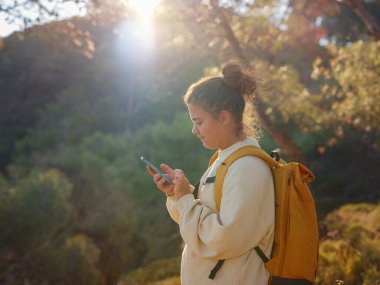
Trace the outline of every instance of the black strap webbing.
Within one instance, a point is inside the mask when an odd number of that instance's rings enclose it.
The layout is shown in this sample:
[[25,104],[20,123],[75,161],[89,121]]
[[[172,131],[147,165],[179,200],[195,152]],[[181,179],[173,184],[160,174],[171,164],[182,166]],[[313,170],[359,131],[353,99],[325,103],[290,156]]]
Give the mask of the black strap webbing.
[[[215,266],[211,271],[209,275],[209,278],[213,280],[215,277],[217,272],[219,271],[223,264],[225,260],[219,260]],[[257,253],[264,263],[267,263],[269,260],[262,250],[261,250],[259,246],[257,246],[254,248]]]
[[205,183],[205,184],[214,183],[216,179],[216,176],[211,176],[213,177],[207,177]]
[[192,194],[193,194],[194,198],[197,199],[198,197],[198,195],[200,182],[199,180],[194,186],[194,190]]
[[268,258],[264,253],[259,246],[257,246],[254,248],[257,253],[264,263],[266,263],[270,260]]
[[214,279],[217,272],[219,271],[225,260],[218,260],[218,261],[214,268],[210,271],[209,278],[210,279],[214,280],[212,279]]

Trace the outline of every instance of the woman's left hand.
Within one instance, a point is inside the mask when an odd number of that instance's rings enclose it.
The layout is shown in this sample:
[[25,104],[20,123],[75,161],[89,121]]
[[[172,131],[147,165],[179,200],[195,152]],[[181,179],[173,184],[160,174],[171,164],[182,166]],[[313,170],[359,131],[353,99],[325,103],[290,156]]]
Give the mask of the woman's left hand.
[[193,193],[192,192],[191,189],[190,184],[183,171],[179,169],[176,169],[175,172],[175,176],[173,180],[174,186],[174,191],[175,199],[177,200],[181,198],[182,196]]

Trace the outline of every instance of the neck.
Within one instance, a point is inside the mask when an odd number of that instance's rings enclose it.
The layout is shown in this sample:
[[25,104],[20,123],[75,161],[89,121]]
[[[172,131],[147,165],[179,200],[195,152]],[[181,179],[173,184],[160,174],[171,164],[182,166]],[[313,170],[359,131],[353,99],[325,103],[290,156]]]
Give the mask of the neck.
[[245,140],[248,137],[244,134],[241,134],[243,135],[231,137],[226,139],[219,147],[220,150],[223,150],[229,147],[238,142]]

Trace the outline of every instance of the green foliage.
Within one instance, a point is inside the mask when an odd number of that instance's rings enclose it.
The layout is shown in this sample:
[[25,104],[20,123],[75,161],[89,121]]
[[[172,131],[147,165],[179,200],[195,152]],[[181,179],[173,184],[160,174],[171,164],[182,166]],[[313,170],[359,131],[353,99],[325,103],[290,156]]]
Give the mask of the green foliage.
[[[89,135],[76,136],[79,140],[70,140],[64,145],[59,142],[49,141],[49,137],[41,136],[39,131],[34,132],[27,140],[38,143],[41,147],[36,147],[33,155],[41,168],[46,168],[52,165],[65,171],[73,184],[74,189],[71,199],[77,219],[70,228],[76,232],[81,232],[91,239],[102,252],[98,263],[104,272],[114,278],[120,275],[123,271],[134,268],[144,260],[147,262],[160,258],[175,256],[179,253],[180,238],[175,224],[171,222],[165,209],[164,196],[155,188],[149,175],[139,158],[143,155],[156,164],[163,161],[175,168],[182,168],[195,183],[207,163],[209,154],[191,133],[191,123],[187,113],[178,113],[171,124],[160,121],[145,126],[135,133],[127,132],[116,135],[97,132]],[[50,127],[40,129],[46,133],[51,129],[57,134],[53,137],[63,137],[69,135],[68,129]],[[47,142],[51,142],[49,150],[43,148]],[[20,156],[20,161],[29,159]],[[60,119],[65,122],[65,115]]]
[[380,88],[378,81],[380,74],[380,60],[378,56],[380,49],[380,42],[367,42],[359,41],[350,46],[342,48],[336,51],[336,57],[331,63],[332,71],[332,75],[338,83],[341,89],[337,96],[341,101],[338,107],[334,108],[338,116],[352,120],[352,124],[368,131],[374,128],[377,129],[379,124],[380,110],[379,104],[380,100]]
[[60,228],[68,222],[72,213],[72,208],[69,202],[69,198],[72,190],[72,185],[63,174],[56,170],[48,170],[43,172],[35,170],[26,177],[11,183],[5,187],[1,187],[0,212],[1,226],[0,233],[0,245],[5,248],[9,247],[18,252],[22,252],[32,248],[42,246],[44,242],[51,239]]
[[[80,158],[81,166],[81,178],[90,181],[92,191],[100,191],[91,193],[94,201],[103,201],[98,205],[91,203],[98,210],[90,213],[88,218],[94,221],[94,226],[99,227],[99,232],[110,232],[103,226],[107,225],[106,221],[99,223],[103,218],[95,218],[98,211],[104,217],[104,212],[113,212],[107,219],[112,218],[112,225],[124,217],[128,217],[133,229],[138,235],[140,240],[145,240],[145,246],[148,252],[144,259],[151,260],[159,257],[170,256],[178,253],[178,247],[173,247],[173,242],[179,245],[179,237],[175,224],[169,221],[164,204],[164,196],[156,190],[149,175],[140,160],[140,156],[144,156],[158,166],[160,162],[164,162],[175,168],[183,168],[194,184],[207,163],[208,153],[202,149],[200,144],[191,133],[190,119],[187,114],[181,113],[176,116],[173,124],[167,124],[161,121],[146,126],[134,134],[125,133],[119,136],[95,134],[85,139],[81,146]],[[105,203],[112,195],[120,198],[112,200],[114,204],[105,209]],[[108,189],[108,195],[104,196],[104,189]],[[85,221],[86,227],[90,225]],[[128,234],[123,237],[124,241]]]
[[[329,69],[323,66],[320,59],[315,62],[314,78],[323,75],[326,80],[322,87],[323,104],[334,110],[328,116],[324,118],[323,122],[328,124],[349,125],[366,132],[378,133],[380,113],[379,100],[380,102],[380,88],[378,83],[378,79],[380,75],[380,61],[378,55],[380,51],[380,43],[373,41],[368,42],[358,41],[349,46],[338,48],[331,47],[330,51],[333,57],[330,63]],[[379,140],[374,142],[379,145]]]
[[122,277],[118,283],[118,285],[130,284],[143,285],[179,285],[180,264],[180,258],[174,258],[172,259],[168,259],[158,260],[151,263],[130,273],[126,276]]
[[2,284],[24,284],[29,280],[34,284],[72,284],[97,284],[100,275],[96,268],[99,257],[100,251],[92,241],[83,235],[68,237],[67,230],[73,218],[73,208],[70,202],[73,187],[64,175],[57,170],[51,169],[44,171],[35,169],[26,176],[14,173],[17,179],[1,183],[0,194],[0,216],[1,220],[0,227],[0,237],[1,251],[7,255],[5,268],[0,266],[0,278],[5,282]]
[[378,220],[380,209],[380,204],[375,205],[371,204],[349,204],[333,212],[326,217],[325,222],[329,231],[328,238],[321,243],[320,248],[320,257],[317,284],[331,284],[336,280],[343,280],[345,284],[349,285],[366,284],[375,284],[380,281],[380,242],[378,238],[380,235],[380,229],[378,225]]
[[55,284],[74,285],[97,284],[99,283],[100,273],[97,267],[100,255],[100,250],[91,240],[84,235],[79,234],[70,238],[67,238],[65,242],[56,247],[48,247],[37,251],[33,256],[33,262],[31,261],[28,267],[30,271],[27,278],[39,284]]
[[[82,77],[82,83],[73,83],[62,91],[57,88],[58,99],[45,105],[37,104],[39,120],[25,138],[18,143],[18,150],[14,161],[27,170],[37,165],[41,169],[58,168],[69,178],[73,189],[69,203],[72,208],[72,218],[64,232],[56,231],[57,240],[62,240],[68,231],[78,234],[82,234],[94,243],[101,253],[97,264],[108,283],[113,281],[124,271],[128,271],[141,264],[142,260],[148,261],[178,254],[180,239],[175,225],[170,220],[166,212],[163,195],[156,190],[139,157],[143,154],[155,163],[165,162],[175,167],[182,167],[194,182],[203,171],[208,155],[202,157],[202,147],[192,135],[189,118],[184,113],[177,116],[175,112],[167,110],[184,110],[181,96],[171,96],[167,86],[160,86],[161,97],[151,98],[155,87],[154,80],[149,74],[155,75],[149,61],[132,63],[131,59],[135,60],[135,55],[114,54],[109,45],[95,51],[93,61],[83,66],[86,76]],[[206,63],[197,59],[192,67],[170,76],[173,83],[171,91],[183,94],[186,85],[199,76],[200,67]],[[49,264],[55,264],[54,256],[63,260],[50,272],[65,272],[66,250],[59,256],[57,248],[50,247],[51,255],[41,257],[42,262],[49,260]],[[168,52],[161,60],[173,59],[173,52]],[[49,283],[55,280],[51,275],[43,279]],[[32,280],[40,280],[37,273]],[[163,67],[156,63],[157,70]],[[201,156],[196,161],[194,154]],[[37,241],[43,242],[44,235]],[[136,69],[131,71],[131,63]],[[167,77],[159,78],[166,81]],[[30,248],[25,244],[26,251]],[[154,119],[157,123],[151,124]],[[192,148],[194,152],[188,152]]]
[[263,61],[255,61],[253,64],[259,77],[265,78],[257,81],[261,86],[260,93],[267,107],[266,114],[272,119],[290,130],[294,131],[294,123],[304,134],[313,131],[320,131],[324,128],[321,124],[323,114],[317,104],[319,99],[315,94],[311,94],[307,87],[303,85],[299,77],[299,74],[296,69],[289,65],[276,66]]
[[[0,169],[5,171],[7,164],[12,163],[12,155],[15,150],[15,143],[25,136],[29,128],[33,127],[38,119],[38,110],[46,104],[55,100],[60,93],[70,85],[84,78],[86,72],[83,67],[90,62],[74,50],[67,50],[60,52],[62,42],[70,36],[57,32],[57,26],[66,27],[68,23],[63,22],[52,27],[38,27],[22,33],[15,34],[2,40],[4,48],[0,50],[0,72],[1,76],[0,85],[0,105],[4,106],[0,114]],[[54,38],[59,37],[59,48],[55,47]],[[33,32],[39,29],[46,29],[40,32],[44,35],[40,36]]]

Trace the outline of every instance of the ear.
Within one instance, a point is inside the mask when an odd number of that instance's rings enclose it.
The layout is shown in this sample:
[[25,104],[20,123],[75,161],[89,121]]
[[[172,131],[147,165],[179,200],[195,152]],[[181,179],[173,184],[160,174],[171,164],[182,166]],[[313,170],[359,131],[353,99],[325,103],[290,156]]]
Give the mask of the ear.
[[224,110],[220,112],[219,116],[219,120],[222,124],[227,125],[229,125],[230,124],[232,120],[232,116],[230,112],[225,110]]

